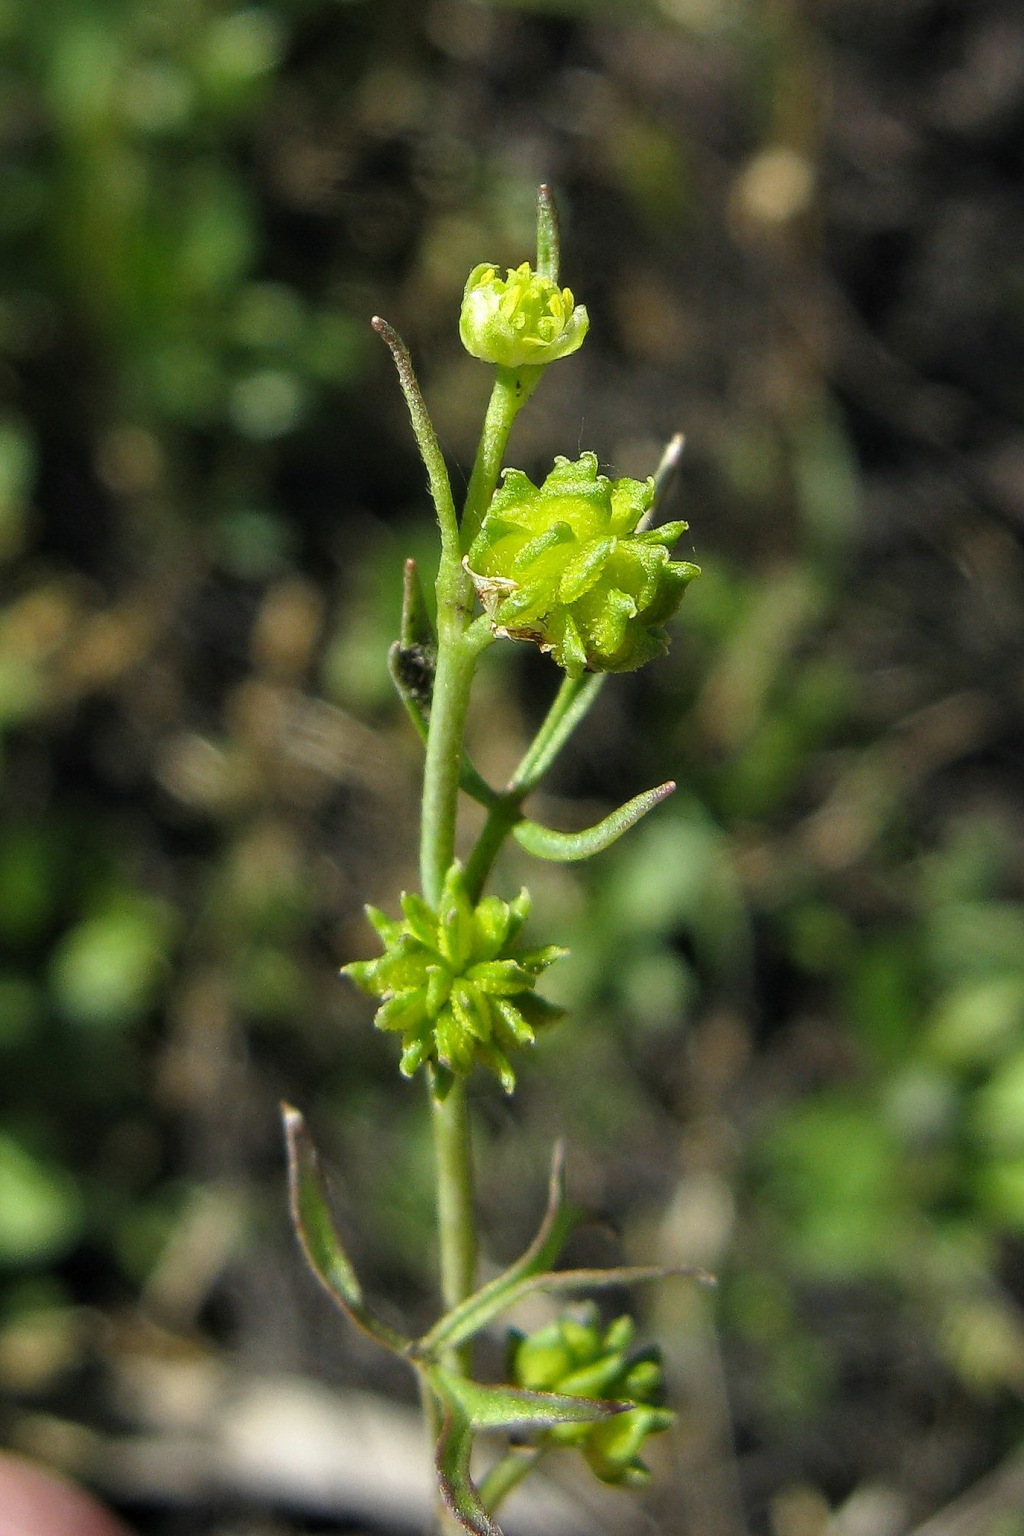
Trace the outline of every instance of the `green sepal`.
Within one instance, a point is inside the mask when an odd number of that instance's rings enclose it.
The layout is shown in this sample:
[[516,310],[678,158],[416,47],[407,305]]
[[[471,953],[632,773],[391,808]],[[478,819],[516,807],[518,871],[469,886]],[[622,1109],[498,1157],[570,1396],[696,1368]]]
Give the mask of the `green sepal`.
[[513,930],[513,907],[496,896],[487,896],[480,901],[475,910],[476,936],[476,948],[488,961],[496,958],[520,924],[516,923]]
[[[662,524],[655,528],[647,529],[634,535],[637,544],[645,546],[662,546],[666,548],[675,543],[689,528],[689,524],[682,519]],[[695,577],[699,572],[699,568],[693,566],[693,573]],[[678,562],[684,564],[689,562]]]
[[512,835],[527,852],[541,859],[557,862],[573,862],[587,859],[606,849],[676,789],[675,781],[669,781],[635,797],[596,825],[575,833],[560,832],[528,819],[521,820],[512,828]]
[[553,1148],[545,1212],[533,1240],[519,1258],[501,1274],[450,1311],[414,1346],[416,1355],[429,1359],[442,1349],[453,1348],[472,1337],[507,1309],[506,1295],[525,1279],[549,1269],[581,1216],[567,1204],[565,1188],[565,1147],[559,1140]]
[[517,1045],[526,1046],[534,1044],[535,1034],[532,1026],[524,1017],[520,1007],[509,1003],[504,998],[496,997],[491,1000],[492,1011],[499,1021],[501,1026],[511,1034]]
[[386,949],[396,944],[401,935],[402,925],[399,921],[390,918],[381,910],[367,903],[364,909],[365,914]]
[[450,867],[446,874],[441,893],[439,907],[439,923],[436,929],[442,955],[451,964],[461,970],[470,958],[475,934],[474,909],[466,894],[461,865],[456,861]]
[[[480,962],[472,966],[466,976],[484,993],[496,996],[513,996],[532,986],[535,976],[543,966],[531,966],[529,956],[525,955],[518,960],[493,960]],[[552,960],[568,953],[563,949],[558,954],[550,956]]]
[[614,1426],[611,1421],[598,1425],[587,1436],[583,1451],[592,1472],[603,1482],[642,1488],[649,1480],[651,1474],[638,1456],[648,1436],[664,1431],[674,1422],[674,1416],[669,1410],[644,1404],[630,1407],[628,1411],[618,1416]]
[[427,1006],[428,988],[422,987],[414,991],[401,993],[384,1001],[376,1013],[374,1019],[375,1026],[383,1031],[396,1032],[404,1032],[416,1029],[427,1017]]
[[369,961],[354,961],[340,967],[339,974],[347,977],[363,990],[371,994],[375,992],[375,979],[377,975],[378,960]]
[[399,932],[405,926],[413,937],[428,948],[435,948],[437,944],[437,921],[435,915],[422,896],[417,893],[402,892],[400,903],[406,923],[399,925]]
[[308,1128],[301,1113],[289,1105],[282,1105],[287,1150],[291,1215],[297,1236],[310,1269],[334,1301],[353,1324],[391,1352],[407,1358],[412,1343],[374,1314],[366,1305],[358,1278],[345,1250],[330,1208],[327,1187]]

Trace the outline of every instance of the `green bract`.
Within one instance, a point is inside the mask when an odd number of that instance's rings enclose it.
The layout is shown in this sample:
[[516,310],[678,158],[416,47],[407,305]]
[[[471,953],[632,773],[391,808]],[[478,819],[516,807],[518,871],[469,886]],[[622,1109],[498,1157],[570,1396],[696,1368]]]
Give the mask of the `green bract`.
[[539,489],[521,470],[507,470],[465,562],[497,636],[533,641],[551,654],[572,678],[590,672],[629,672],[666,650],[668,642],[662,625],[673,615],[689,582],[700,572],[698,566],[669,558],[669,548],[688,526],[679,521],[638,532],[654,497],[654,481],[612,480],[598,473],[596,455],[585,452],[577,462],[560,457]]
[[579,1447],[595,1475],[607,1483],[644,1483],[650,1474],[638,1455],[647,1436],[668,1428],[674,1415],[650,1402],[661,1390],[661,1367],[653,1354],[628,1354],[635,1333],[632,1319],[624,1315],[603,1329],[593,1307],[570,1314],[528,1336],[511,1335],[510,1368],[514,1383],[525,1389],[631,1402],[634,1406],[599,1423],[558,1425],[547,1432],[552,1443]]
[[467,1074],[477,1060],[497,1074],[506,1092],[512,1092],[516,1078],[505,1054],[516,1046],[533,1044],[535,1027],[561,1016],[561,1011],[534,993],[536,978],[566,950],[554,944],[519,953],[510,948],[529,912],[530,900],[525,888],[511,904],[490,895],[473,907],[467,895],[460,864],[454,863],[446,876],[437,913],[417,894],[402,894],[403,919],[394,921],[372,906],[365,909],[386,950],[377,960],[349,963],[342,970],[364,990],[384,1000],[373,1021],[381,1029],[400,1032],[403,1038],[402,1073],[410,1077],[424,1062],[434,1061],[456,1074]]
[[574,352],[582,344],[590,323],[584,306],[575,305],[572,291],[533,271],[528,263],[507,271],[507,278],[500,278],[494,265],[483,263],[473,269],[466,284],[460,319],[460,334],[467,351],[481,360],[514,369],[527,365],[545,365]]

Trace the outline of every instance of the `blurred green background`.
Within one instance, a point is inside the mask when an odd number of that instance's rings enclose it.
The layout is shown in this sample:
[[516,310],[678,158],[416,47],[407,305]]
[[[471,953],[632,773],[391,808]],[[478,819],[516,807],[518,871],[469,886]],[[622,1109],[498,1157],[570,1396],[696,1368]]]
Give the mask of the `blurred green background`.
[[[336,966],[370,951],[360,907],[413,884],[418,753],[386,679],[405,555],[431,562],[430,511],[390,362],[366,323],[382,312],[410,342],[458,485],[468,472],[489,375],[460,350],[454,318],[469,267],[529,255],[537,181],[554,183],[563,213],[563,278],[591,311],[587,347],[552,371],[516,429],[512,460],[533,474],[587,447],[615,474],[647,475],[673,431],[689,438],[671,515],[688,517],[703,576],[686,598],[669,658],[611,685],[555,773],[542,812],[567,826],[672,775],[681,791],[636,832],[582,872],[508,861],[501,883],[535,890],[535,932],[573,948],[556,984],[574,1016],[543,1042],[512,1103],[477,1085],[487,1252],[509,1259],[535,1220],[551,1137],[569,1133],[574,1194],[601,1219],[592,1254],[709,1265],[721,1278],[714,1300],[672,1287],[646,1300],[680,1413],[639,1528],[699,1536],[899,1536],[995,1467],[1018,1479],[1024,1424],[1024,370],[1024,20],[1014,0],[266,0],[0,0],[0,716],[4,805],[0,853],[0,1438],[97,1481],[147,1533],[268,1533],[319,1529],[316,1502],[192,1485],[168,1451],[212,1379],[318,1379],[408,1396],[408,1386],[337,1325],[299,1265],[285,1222],[276,1102],[300,1103],[343,1181],[343,1208],[368,1285],[414,1327],[432,1308],[430,1171],[422,1101]],[[506,771],[557,683],[551,663],[510,644],[489,653],[472,731],[483,771]],[[1019,1499],[998,1484],[966,1536],[1020,1533]],[[600,1508],[598,1531],[637,1529],[621,1500]]]

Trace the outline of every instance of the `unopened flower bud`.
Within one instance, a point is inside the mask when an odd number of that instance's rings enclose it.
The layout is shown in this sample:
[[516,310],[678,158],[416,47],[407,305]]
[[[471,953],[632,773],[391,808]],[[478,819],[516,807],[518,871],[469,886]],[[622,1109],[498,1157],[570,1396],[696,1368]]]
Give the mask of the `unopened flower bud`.
[[469,353],[480,359],[512,370],[527,365],[544,365],[571,354],[581,346],[590,324],[585,306],[575,305],[572,291],[534,272],[526,262],[502,279],[494,266],[483,262],[472,271],[466,285],[460,318],[460,336]]

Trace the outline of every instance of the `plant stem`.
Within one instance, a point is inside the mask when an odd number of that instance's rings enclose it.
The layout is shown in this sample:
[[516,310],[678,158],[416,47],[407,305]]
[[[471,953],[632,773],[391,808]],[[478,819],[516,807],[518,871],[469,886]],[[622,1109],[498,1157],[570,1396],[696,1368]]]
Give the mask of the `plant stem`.
[[[423,896],[434,909],[439,905],[444,878],[454,858],[457,804],[463,755],[464,728],[473,673],[482,643],[466,634],[469,608],[466,573],[443,558],[439,575],[438,659],[427,741],[421,824],[421,873]],[[431,1076],[430,1098],[437,1181],[438,1230],[442,1294],[446,1311],[464,1299],[475,1287],[477,1246],[473,1191],[471,1140],[464,1080],[456,1076],[442,1098],[436,1075]],[[464,1347],[451,1360],[452,1368],[470,1371],[470,1350]]]
[[522,795],[506,793],[495,797],[488,808],[487,818],[466,864],[465,875],[466,890],[470,900],[475,903],[479,900],[487,878],[504,841],[521,816],[520,803]]
[[471,900],[477,901],[503,843],[521,817],[521,805],[540,781],[571,734],[591,706],[604,682],[606,674],[596,674],[580,679],[565,679],[535,737],[503,793],[494,794],[488,805],[487,818],[466,864],[466,887]]
[[479,1490],[482,1502],[489,1513],[495,1513],[500,1504],[537,1465],[545,1453],[545,1447],[533,1447],[528,1449],[510,1451],[495,1464],[481,1482]]
[[542,366],[526,365],[517,369],[498,367],[483,425],[476,458],[467,493],[462,519],[461,545],[463,553],[467,552],[476,536],[493,495],[501,469],[507,441],[518,412],[531,396],[544,370]]
[[457,805],[463,754],[463,739],[472,678],[479,652],[450,620],[439,627],[439,648],[426,748],[421,819],[420,869],[423,897],[436,909],[446,873],[454,860]]
[[[473,1178],[470,1129],[464,1078],[456,1077],[442,1099],[433,1087],[430,1098],[438,1179],[438,1222],[442,1296],[446,1312],[472,1294],[476,1284],[477,1246],[475,1216],[473,1205]],[[468,1349],[464,1346],[449,1365],[466,1370],[468,1366]]]
[[[459,787],[463,771],[465,724],[473,675],[479,655],[492,638],[486,626],[472,626],[472,583],[461,565],[458,548],[442,538],[442,555],[436,585],[438,603],[437,662],[427,735],[422,802],[420,861],[423,898],[435,909],[439,906],[444,880],[454,858]],[[477,1261],[471,1138],[464,1079],[455,1076],[442,1096],[438,1072],[430,1074],[430,1100],[437,1183],[438,1234],[442,1297],[446,1311],[463,1300],[475,1289]],[[471,1348],[451,1352],[450,1367],[468,1373],[471,1368]]]
[[517,791],[523,799],[541,780],[596,698],[606,679],[607,674],[599,673],[576,679],[565,678],[533,742],[520,762],[508,786],[510,791]]

